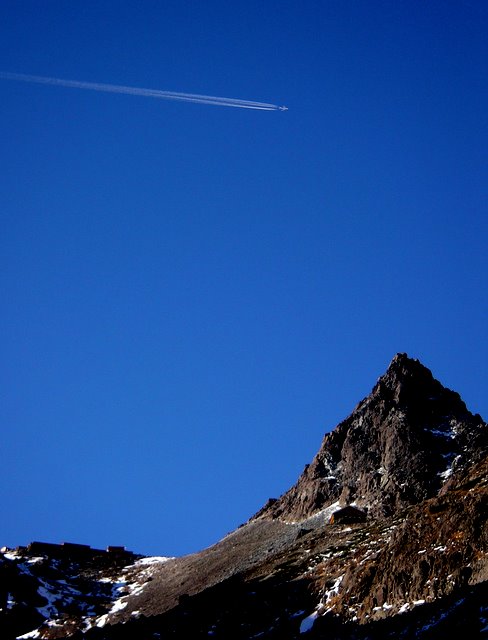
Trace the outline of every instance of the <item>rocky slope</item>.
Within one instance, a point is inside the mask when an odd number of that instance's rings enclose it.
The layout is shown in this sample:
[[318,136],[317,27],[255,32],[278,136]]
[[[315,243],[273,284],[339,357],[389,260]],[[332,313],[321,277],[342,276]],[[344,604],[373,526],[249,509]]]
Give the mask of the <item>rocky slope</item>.
[[[359,403],[349,418],[325,436],[320,450],[294,486],[277,500],[271,501],[245,525],[204,551],[181,558],[138,558],[114,554],[59,555],[24,549],[0,555],[0,636],[4,638],[184,638],[188,637],[241,638],[354,638],[440,638],[455,630],[469,638],[488,637],[488,527],[488,427],[478,415],[471,415],[457,393],[445,389],[422,364],[399,353],[366,399]],[[352,504],[357,508],[340,511]]]

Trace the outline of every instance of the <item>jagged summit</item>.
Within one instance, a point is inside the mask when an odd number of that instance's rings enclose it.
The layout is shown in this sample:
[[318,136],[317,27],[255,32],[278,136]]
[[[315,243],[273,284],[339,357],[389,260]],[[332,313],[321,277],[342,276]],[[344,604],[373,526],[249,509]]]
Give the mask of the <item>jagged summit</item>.
[[399,352],[392,360],[385,374],[378,379],[370,394],[358,404],[350,416],[324,437],[320,450],[293,487],[277,500],[271,500],[253,518],[277,518],[287,521],[297,521],[305,519],[336,502],[341,506],[353,504],[375,517],[389,516],[398,509],[436,495],[452,474],[480,458],[488,449],[488,429],[480,416],[471,414],[458,394],[444,387],[423,364]]
[[385,374],[379,378],[367,400],[372,396],[382,395],[390,398],[391,402],[399,407],[409,410],[424,403],[436,400],[439,409],[442,402],[447,402],[450,410],[454,409],[458,412],[466,412],[466,406],[457,393],[446,388],[437,380],[433,376],[430,370],[417,359],[410,358],[404,353],[397,353],[392,360]]

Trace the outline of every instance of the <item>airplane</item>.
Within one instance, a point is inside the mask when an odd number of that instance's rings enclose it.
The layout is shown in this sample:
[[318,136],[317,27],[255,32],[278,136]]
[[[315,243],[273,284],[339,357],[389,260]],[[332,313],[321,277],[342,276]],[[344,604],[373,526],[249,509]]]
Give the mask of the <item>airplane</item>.
[[284,106],[279,106],[278,108],[279,110],[284,111],[288,110],[288,107]]

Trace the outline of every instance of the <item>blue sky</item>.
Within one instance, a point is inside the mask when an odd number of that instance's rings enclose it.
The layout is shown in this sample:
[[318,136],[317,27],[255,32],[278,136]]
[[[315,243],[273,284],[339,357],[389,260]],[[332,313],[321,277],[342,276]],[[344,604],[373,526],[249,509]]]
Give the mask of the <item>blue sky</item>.
[[0,80],[0,291],[2,498],[0,545],[25,544],[34,539],[79,542],[98,547],[119,543],[144,554],[181,555],[210,545],[252,515],[267,499],[288,489],[317,451],[323,435],[349,414],[400,350],[422,360],[445,385],[458,390],[470,409],[487,417],[487,221],[488,5],[484,2],[350,1],[54,1],[6,0],[0,4],[0,70],[4,71],[287,104],[288,112],[264,112],[191,104]]

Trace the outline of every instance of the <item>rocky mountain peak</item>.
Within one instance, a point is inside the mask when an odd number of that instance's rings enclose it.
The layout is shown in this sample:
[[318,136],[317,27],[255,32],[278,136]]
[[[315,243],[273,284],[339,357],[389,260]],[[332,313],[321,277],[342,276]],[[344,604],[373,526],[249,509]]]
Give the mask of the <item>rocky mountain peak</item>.
[[466,407],[458,393],[445,388],[419,360],[410,358],[404,353],[398,353],[394,357],[384,375],[379,378],[367,401],[380,398],[384,402],[389,402],[398,409],[408,412],[423,411],[428,404],[431,409],[442,409],[461,413],[466,411]]
[[422,363],[400,352],[393,359],[384,375],[380,377],[369,395],[358,404],[350,416],[324,437],[320,450],[293,487],[277,500],[271,500],[254,518],[278,518],[287,521],[303,520],[336,503],[338,508],[353,504],[363,510],[371,517],[382,517],[391,515],[399,509],[437,495],[449,478],[470,463],[480,459],[488,451],[488,428],[479,415],[473,415],[467,409],[459,394],[444,387]]

